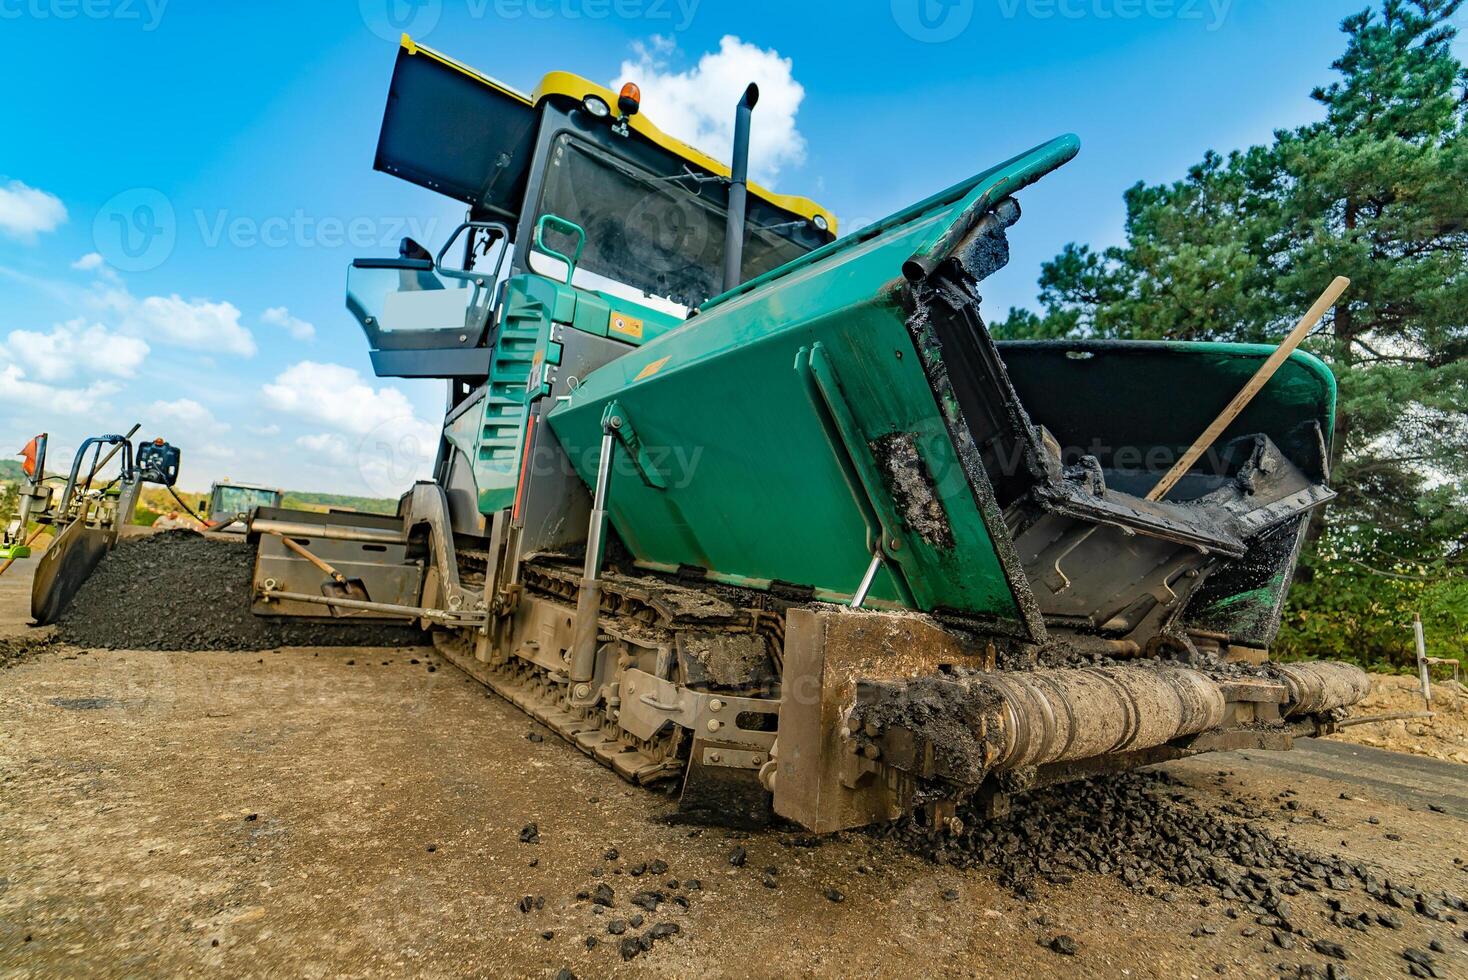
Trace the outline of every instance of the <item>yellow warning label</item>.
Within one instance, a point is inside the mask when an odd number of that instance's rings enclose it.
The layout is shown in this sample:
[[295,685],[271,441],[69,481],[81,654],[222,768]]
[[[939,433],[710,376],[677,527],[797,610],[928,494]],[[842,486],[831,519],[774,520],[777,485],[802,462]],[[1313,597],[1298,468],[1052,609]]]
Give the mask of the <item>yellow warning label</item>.
[[621,313],[612,312],[609,327],[612,332],[636,339],[642,339],[644,334],[644,321]]
[[656,374],[665,366],[671,357],[664,357],[647,365],[633,380],[638,381],[643,380]]

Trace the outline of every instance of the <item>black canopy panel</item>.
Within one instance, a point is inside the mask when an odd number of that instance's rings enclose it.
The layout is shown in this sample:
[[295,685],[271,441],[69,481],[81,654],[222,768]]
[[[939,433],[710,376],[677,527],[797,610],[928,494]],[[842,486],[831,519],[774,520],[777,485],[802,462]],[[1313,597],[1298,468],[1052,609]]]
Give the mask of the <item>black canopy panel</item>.
[[522,203],[535,140],[537,114],[529,97],[435,52],[405,41],[398,54],[374,164],[376,169],[462,201],[477,209],[517,218]]

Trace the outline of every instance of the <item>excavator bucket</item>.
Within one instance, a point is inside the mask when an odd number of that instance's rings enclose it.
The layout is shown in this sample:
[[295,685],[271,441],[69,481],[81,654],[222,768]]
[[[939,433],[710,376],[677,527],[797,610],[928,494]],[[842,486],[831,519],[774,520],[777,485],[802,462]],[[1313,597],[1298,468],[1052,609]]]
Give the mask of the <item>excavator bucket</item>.
[[[141,425],[135,425],[126,433],[89,437],[77,449],[65,487],[58,497],[43,485],[46,435],[40,436],[26,448],[27,474],[33,478],[22,490],[22,509],[4,535],[11,543],[24,543],[29,521],[59,530],[37,564],[32,584],[32,618],[40,625],[54,624],[117,540],[120,527],[131,521],[143,483],[157,483],[171,488],[177,477],[180,453],[162,438],[138,444],[135,454],[131,440]],[[104,488],[92,489],[93,479],[120,453],[120,471]],[[104,456],[102,447],[112,447]]]
[[31,615],[38,625],[50,625],[57,620],[112,546],[116,532],[88,526],[84,521],[78,520],[66,526],[56,537],[37,562],[32,588]]

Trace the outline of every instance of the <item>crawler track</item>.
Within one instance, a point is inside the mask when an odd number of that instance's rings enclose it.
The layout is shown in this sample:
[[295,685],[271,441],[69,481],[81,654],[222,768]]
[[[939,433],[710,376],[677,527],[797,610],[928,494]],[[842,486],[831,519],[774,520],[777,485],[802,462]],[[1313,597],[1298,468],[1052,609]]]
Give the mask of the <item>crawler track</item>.
[[587,754],[635,784],[648,785],[680,775],[687,760],[679,754],[682,747],[681,729],[674,729],[671,735],[649,742],[634,738],[599,710],[572,708],[565,701],[565,684],[556,682],[545,669],[513,657],[497,664],[480,662],[474,655],[473,633],[462,630],[440,630],[433,633],[436,648],[447,660]]
[[[593,708],[570,704],[567,681],[543,666],[512,654],[492,653],[486,661],[476,657],[477,634],[468,630],[438,630],[433,633],[435,646],[447,660],[598,761],[640,786],[681,777],[687,763],[690,733],[675,725],[651,740],[637,738],[617,723],[615,707],[604,703]],[[719,593],[702,587],[689,587],[657,577],[609,572],[603,577],[601,603],[604,633],[634,648],[674,650],[679,631],[757,633],[768,638],[775,669],[779,670],[784,639],[784,610],[739,604],[745,597],[735,589]],[[579,571],[555,559],[530,560],[522,569],[522,583],[528,595],[549,600],[565,608],[573,609],[580,583]],[[463,580],[483,575],[485,555],[470,552],[461,556]],[[666,669],[677,670],[670,658]]]

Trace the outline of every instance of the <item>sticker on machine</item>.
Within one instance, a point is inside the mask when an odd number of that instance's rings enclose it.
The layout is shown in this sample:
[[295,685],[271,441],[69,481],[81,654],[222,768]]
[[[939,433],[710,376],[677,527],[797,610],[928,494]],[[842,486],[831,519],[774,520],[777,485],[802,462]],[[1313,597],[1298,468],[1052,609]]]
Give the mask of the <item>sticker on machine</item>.
[[609,326],[611,332],[639,340],[644,337],[644,321],[615,311],[611,314]]
[[634,381],[641,381],[658,373],[669,361],[671,357],[664,357],[647,365],[635,376]]

